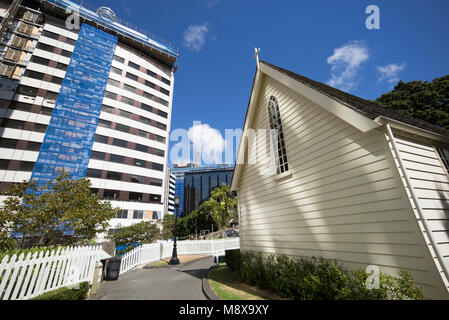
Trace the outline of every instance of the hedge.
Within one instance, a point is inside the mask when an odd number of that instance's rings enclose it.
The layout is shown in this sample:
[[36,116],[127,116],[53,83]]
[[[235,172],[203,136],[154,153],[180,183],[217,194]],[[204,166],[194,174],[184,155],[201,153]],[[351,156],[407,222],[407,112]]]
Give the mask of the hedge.
[[88,282],[83,282],[78,285],[72,288],[65,287],[55,290],[47,292],[41,295],[31,299],[32,300],[86,300],[88,292],[90,287]]
[[249,284],[254,285],[262,289],[270,289],[280,296],[297,300],[424,300],[422,289],[414,285],[414,280],[407,272],[401,271],[396,278],[389,274],[379,273],[379,289],[367,289],[366,284],[369,274],[363,270],[349,271],[342,267],[336,260],[319,257],[303,257],[296,259],[292,259],[284,255],[269,255],[265,257],[259,252],[251,251],[244,251],[236,250],[226,250],[226,263],[230,270],[236,272],[242,280]]

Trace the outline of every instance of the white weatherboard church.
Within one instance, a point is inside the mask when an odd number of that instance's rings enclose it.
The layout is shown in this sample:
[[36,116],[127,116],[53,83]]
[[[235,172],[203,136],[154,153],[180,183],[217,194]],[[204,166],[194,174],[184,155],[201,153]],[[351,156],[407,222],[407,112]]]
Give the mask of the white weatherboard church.
[[[377,265],[381,272],[395,274],[400,270],[408,271],[424,291],[425,297],[433,299],[449,299],[449,180],[448,171],[449,149],[449,132],[423,121],[409,117],[263,61],[259,60],[243,129],[243,137],[249,129],[278,129],[278,138],[273,141],[276,166],[270,167],[262,163],[236,165],[231,188],[238,193],[241,249],[299,257],[304,256],[319,256],[335,259],[349,269]],[[237,158],[247,154],[248,141],[242,137]]]

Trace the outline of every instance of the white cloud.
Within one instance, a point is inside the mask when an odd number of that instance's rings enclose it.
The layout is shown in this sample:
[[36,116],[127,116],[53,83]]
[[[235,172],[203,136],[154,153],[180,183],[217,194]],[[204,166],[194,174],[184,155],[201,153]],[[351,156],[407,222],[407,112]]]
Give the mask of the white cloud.
[[203,25],[191,25],[185,30],[184,35],[184,44],[186,47],[195,51],[200,51],[203,46],[204,46],[207,33],[209,32],[208,23],[204,23]]
[[207,4],[207,8],[211,8],[221,3],[223,1],[221,0],[212,0]]
[[358,71],[363,62],[365,62],[369,57],[368,49],[363,41],[352,41],[351,42],[341,47],[334,49],[334,52],[332,56],[328,57],[327,63],[331,65],[331,77],[328,81],[327,84],[345,91],[350,91],[356,87],[355,79]]
[[193,157],[195,161],[197,152],[200,152],[203,162],[207,164],[218,163],[222,163],[222,154],[225,147],[225,141],[221,134],[218,130],[211,127],[207,124],[202,124],[199,122],[194,122],[193,126],[189,128],[188,133],[189,138],[193,145]]
[[405,69],[406,63],[401,63],[403,64],[389,64],[385,66],[376,66],[376,68],[379,74],[379,77],[378,82],[386,81],[391,86],[396,84],[399,80],[399,72]]

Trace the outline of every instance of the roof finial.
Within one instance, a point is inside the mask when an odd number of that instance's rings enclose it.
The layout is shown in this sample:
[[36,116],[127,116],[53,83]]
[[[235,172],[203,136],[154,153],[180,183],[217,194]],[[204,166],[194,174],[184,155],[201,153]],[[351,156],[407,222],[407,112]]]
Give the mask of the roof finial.
[[254,58],[256,59],[257,65],[258,70],[259,68],[259,56],[260,48],[256,48],[254,49],[255,51]]

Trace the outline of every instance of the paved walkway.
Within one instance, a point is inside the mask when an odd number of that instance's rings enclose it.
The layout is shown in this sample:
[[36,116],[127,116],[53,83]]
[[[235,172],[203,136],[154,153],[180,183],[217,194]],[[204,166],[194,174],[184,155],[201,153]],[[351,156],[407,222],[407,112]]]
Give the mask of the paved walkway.
[[183,265],[171,266],[147,269],[139,269],[134,271],[130,271],[119,276],[119,279],[115,281],[105,281],[100,284],[99,292],[88,300],[183,300],[187,299],[192,300],[207,300],[202,291],[202,279],[213,264],[213,257],[207,257]]

